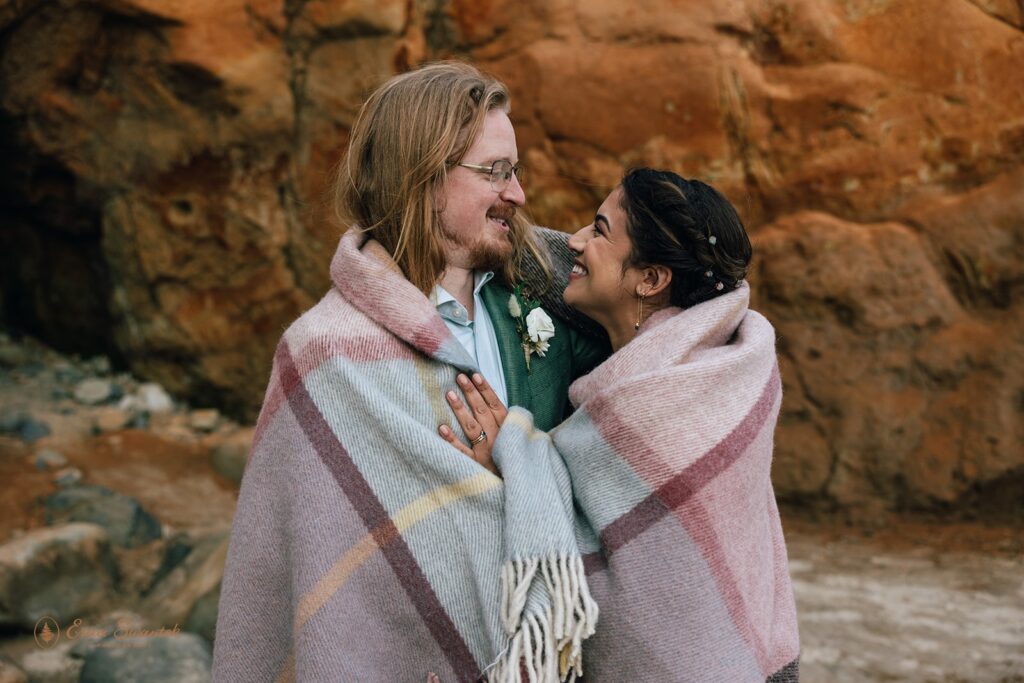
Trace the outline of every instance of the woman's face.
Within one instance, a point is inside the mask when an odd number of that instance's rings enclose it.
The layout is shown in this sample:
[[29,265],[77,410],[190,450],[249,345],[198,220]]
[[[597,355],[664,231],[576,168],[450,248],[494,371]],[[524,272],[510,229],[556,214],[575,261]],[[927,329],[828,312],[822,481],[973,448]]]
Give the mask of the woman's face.
[[576,254],[576,263],[570,276],[570,281],[564,292],[564,301],[608,328],[608,323],[619,317],[635,315],[636,287],[642,277],[636,268],[623,268],[633,250],[626,226],[626,214],[621,205],[622,187],[617,187],[603,202],[591,224],[581,229],[569,239],[569,246]]

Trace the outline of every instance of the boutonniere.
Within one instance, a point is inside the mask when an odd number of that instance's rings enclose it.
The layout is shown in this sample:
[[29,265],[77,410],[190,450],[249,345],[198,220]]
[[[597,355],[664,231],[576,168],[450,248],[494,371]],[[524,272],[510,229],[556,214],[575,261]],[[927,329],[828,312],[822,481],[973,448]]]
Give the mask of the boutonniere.
[[527,369],[529,373],[531,355],[535,353],[540,357],[544,357],[549,347],[549,342],[556,332],[552,319],[540,306],[537,300],[530,298],[528,291],[521,284],[516,286],[509,299],[508,307],[510,314],[515,321],[515,327],[521,341]]

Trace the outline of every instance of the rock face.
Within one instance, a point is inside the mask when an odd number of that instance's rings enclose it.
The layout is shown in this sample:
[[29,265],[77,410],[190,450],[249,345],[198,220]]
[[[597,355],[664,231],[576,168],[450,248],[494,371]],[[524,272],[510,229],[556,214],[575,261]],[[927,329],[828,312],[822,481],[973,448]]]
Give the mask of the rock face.
[[1004,499],[1019,509],[1024,477],[1021,293],[1024,233],[1024,11],[1012,0],[889,1],[739,0],[732,2],[543,2],[236,0],[214,3],[125,0],[49,3],[38,0],[0,1],[0,132],[6,160],[0,177],[0,289],[5,319],[62,347],[108,351],[174,394],[251,416],[260,400],[274,346],[283,326],[322,294],[338,232],[324,193],[358,107],[368,90],[395,72],[437,57],[467,57],[509,83],[521,157],[530,168],[529,203],[537,222],[570,230],[584,223],[627,165],[655,165],[712,182],[736,203],[754,237],[759,262],[752,278],[757,303],[778,326],[786,396],[775,478],[782,497],[856,507],[931,507]]
[[825,496],[846,507],[877,501],[911,507],[953,502],[981,487],[1003,479],[1019,481],[1021,461],[1020,377],[1024,371],[1024,320],[1003,306],[971,306],[984,293],[962,279],[947,279],[929,257],[935,248],[924,231],[899,222],[855,224],[818,212],[799,212],[774,222],[757,233],[754,244],[760,258],[754,278],[758,285],[756,304],[777,326],[786,392],[773,474],[780,493],[810,497]]

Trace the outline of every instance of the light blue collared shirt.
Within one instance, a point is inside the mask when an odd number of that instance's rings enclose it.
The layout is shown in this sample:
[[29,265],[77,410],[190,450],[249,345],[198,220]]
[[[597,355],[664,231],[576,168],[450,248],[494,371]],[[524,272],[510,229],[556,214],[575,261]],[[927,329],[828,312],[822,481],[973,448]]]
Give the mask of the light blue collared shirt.
[[496,333],[480,293],[482,289],[494,276],[493,272],[474,272],[474,304],[475,320],[469,320],[467,309],[440,285],[435,285],[431,297],[439,314],[449,329],[476,362],[483,376],[504,404],[508,405],[506,385],[497,342]]

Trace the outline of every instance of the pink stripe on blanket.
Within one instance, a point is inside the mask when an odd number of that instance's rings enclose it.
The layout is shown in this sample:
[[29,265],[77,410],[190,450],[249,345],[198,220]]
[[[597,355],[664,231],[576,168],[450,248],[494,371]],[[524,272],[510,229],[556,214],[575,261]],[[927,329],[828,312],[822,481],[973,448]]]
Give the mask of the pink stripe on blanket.
[[684,526],[696,544],[700,548],[716,582],[719,593],[736,629],[751,648],[757,661],[766,677],[788,661],[772,668],[768,646],[758,634],[753,622],[755,616],[751,614],[744,600],[744,596],[731,571],[720,540],[715,532],[714,521],[704,506],[696,499],[690,499],[678,511],[679,517],[686,520]]
[[[628,512],[621,516],[601,531],[601,540],[606,553],[612,553],[671,511],[678,508],[696,494],[716,476],[730,466],[743,454],[772,414],[781,389],[781,379],[776,365],[758,400],[739,425],[719,443],[688,467],[671,478]],[[630,430],[629,425],[621,424],[610,427],[617,430]],[[642,435],[635,434],[636,443],[642,443]]]
[[295,365],[300,375],[304,377],[332,358],[340,357],[353,362],[368,362],[402,360],[410,360],[415,356],[410,347],[393,336],[381,331],[380,334],[351,337],[318,338],[313,340],[303,348],[295,360]]
[[[280,383],[276,372],[272,372],[262,407],[254,429],[253,442],[250,451],[250,456],[262,439],[262,435],[286,397],[285,393]],[[280,344],[275,354],[275,365],[280,351]]]
[[[724,603],[736,628],[752,649],[762,671],[770,673],[787,662],[770,662],[769,644],[760,637],[744,602],[743,593],[729,568],[728,558],[715,531],[715,522],[697,495],[745,453],[775,413],[776,405],[781,395],[781,378],[776,364],[758,400],[737,427],[714,447],[681,472],[671,478],[628,512],[619,517],[601,532],[602,550],[583,557],[588,574],[607,568],[609,555],[619,550],[668,514],[674,512],[693,540],[701,550],[712,572]],[[629,429],[622,425],[616,425],[614,429]]]
[[[719,593],[727,605],[734,623],[752,649],[766,675],[789,662],[767,657],[778,658],[780,652],[795,656],[795,650],[773,643],[779,630],[777,620],[786,611],[776,611],[776,605],[793,604],[780,599],[779,587],[776,583],[776,572],[787,569],[781,525],[774,503],[774,493],[770,485],[771,463],[768,457],[772,449],[775,419],[769,418],[738,463],[721,473],[687,504],[675,511],[675,518],[694,540],[713,573]],[[700,536],[704,528],[713,529],[713,534]]]
[[406,542],[345,448],[338,439],[303,384],[285,341],[279,345],[276,363],[282,386],[295,417],[324,464],[374,537],[408,596],[448,659],[452,667],[462,681],[475,681],[481,673],[468,647],[441,603]]
[[[332,262],[330,272],[337,291],[346,304],[355,308],[384,328],[432,357],[436,357],[445,340],[452,336],[428,298],[406,279],[387,251],[380,244],[358,229],[351,229],[342,236]],[[375,283],[369,288],[366,283]]]
[[[415,352],[405,343],[382,330],[377,334],[348,337],[316,338],[305,346],[293,361],[299,375],[303,378],[331,359],[340,357],[355,362],[409,360],[415,358]],[[275,380],[277,375],[273,373],[254,434],[254,445],[259,443],[265,425],[285,401],[287,393]]]
[[430,357],[437,357],[444,343],[449,340],[455,341],[454,337],[443,321],[439,316],[435,316],[412,334],[412,344]]

